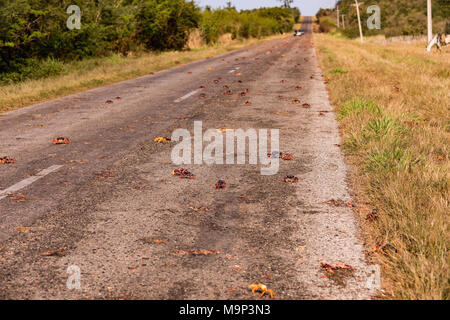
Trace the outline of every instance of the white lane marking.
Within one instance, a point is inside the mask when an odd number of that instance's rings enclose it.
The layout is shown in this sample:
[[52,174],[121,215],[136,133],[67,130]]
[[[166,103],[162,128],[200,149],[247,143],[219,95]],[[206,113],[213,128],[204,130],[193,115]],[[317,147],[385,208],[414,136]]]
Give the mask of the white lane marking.
[[237,70],[232,69],[234,70],[230,70],[229,73],[232,73],[236,71]]
[[16,184],[4,190],[0,191],[0,200],[1,200],[7,197],[7,196],[24,188],[47,175],[60,169],[64,165],[55,165],[50,167],[39,172],[35,175],[23,180]]
[[198,92],[199,92],[199,89],[195,90],[179,98],[174,101],[176,103],[180,102],[192,96]]

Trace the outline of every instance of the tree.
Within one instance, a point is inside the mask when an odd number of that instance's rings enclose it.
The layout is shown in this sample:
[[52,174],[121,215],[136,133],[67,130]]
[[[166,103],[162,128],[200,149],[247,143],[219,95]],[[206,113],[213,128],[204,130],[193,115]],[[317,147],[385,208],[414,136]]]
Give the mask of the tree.
[[293,0],[277,0],[283,3],[283,7],[286,8],[290,8],[292,3],[293,3]]

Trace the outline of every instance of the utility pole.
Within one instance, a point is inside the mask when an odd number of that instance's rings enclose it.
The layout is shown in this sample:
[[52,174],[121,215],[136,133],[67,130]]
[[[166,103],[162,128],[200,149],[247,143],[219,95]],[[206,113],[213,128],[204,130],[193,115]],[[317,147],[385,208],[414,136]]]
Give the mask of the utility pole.
[[339,8],[340,7],[336,6],[337,10],[337,26],[339,29],[340,25],[340,18],[339,11],[340,13],[339,9]]
[[[364,4],[363,3],[359,3],[357,2],[359,1],[355,0],[355,4],[352,5],[355,6],[356,6],[358,21],[359,26],[360,36],[361,43],[363,43],[363,37],[361,21],[360,17],[359,6],[360,4]],[[432,0],[428,0],[430,1]]]
[[428,33],[428,43],[430,43],[431,42],[433,37],[432,22],[432,4],[431,0],[427,0],[427,15]]
[[345,28],[345,14],[340,15],[342,16],[342,24],[344,30]]

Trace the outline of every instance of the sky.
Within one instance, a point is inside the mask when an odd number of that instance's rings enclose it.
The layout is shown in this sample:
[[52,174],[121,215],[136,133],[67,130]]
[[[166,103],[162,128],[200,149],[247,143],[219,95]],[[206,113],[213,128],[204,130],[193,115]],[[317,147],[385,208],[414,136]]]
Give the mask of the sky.
[[[328,8],[332,5],[334,8],[335,0],[294,0],[292,6],[300,8],[302,15],[307,16],[314,16],[320,8]],[[274,0],[230,0],[234,6],[238,9],[250,9],[262,7],[267,7],[280,6],[281,2]],[[209,5],[214,8],[227,6],[226,5],[227,0],[195,0],[196,3],[203,7]]]

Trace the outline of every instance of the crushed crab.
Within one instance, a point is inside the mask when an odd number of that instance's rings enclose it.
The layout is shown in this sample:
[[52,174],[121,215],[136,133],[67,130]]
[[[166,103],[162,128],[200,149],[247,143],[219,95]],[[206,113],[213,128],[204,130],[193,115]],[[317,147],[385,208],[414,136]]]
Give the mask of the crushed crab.
[[290,154],[276,151],[269,153],[267,155],[270,159],[271,157],[276,158],[280,158],[284,160],[293,160],[294,158],[294,156]]
[[293,176],[287,176],[281,180],[283,180],[283,182],[288,183],[295,183],[299,182],[299,179],[297,177]]
[[0,164],[11,164],[15,163],[15,159],[8,157],[4,156],[6,157],[0,157]]
[[154,142],[158,143],[162,143],[164,144],[171,140],[170,138],[158,137],[154,139]]
[[227,185],[225,181],[223,180],[219,180],[216,184],[216,186],[215,184],[216,189],[222,189],[226,188]]
[[321,267],[325,269],[327,272],[332,274],[336,271],[341,270],[354,270],[356,269],[352,266],[345,264],[330,264],[321,262]]
[[195,175],[188,171],[188,170],[181,168],[182,169],[177,169],[172,171],[172,175],[177,176],[179,176],[181,178],[191,179],[195,179]]

